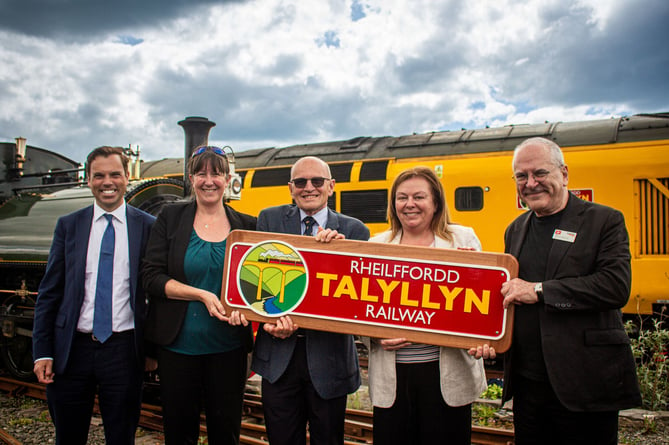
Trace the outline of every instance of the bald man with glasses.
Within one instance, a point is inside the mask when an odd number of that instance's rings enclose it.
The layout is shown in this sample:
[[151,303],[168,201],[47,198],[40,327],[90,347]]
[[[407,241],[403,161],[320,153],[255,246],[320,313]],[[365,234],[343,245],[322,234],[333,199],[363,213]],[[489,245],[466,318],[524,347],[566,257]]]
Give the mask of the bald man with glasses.
[[[353,336],[299,328],[287,316],[279,318],[276,324],[265,324],[258,331],[251,369],[262,377],[262,394],[264,414],[270,445],[302,445],[306,443],[306,426],[309,425],[310,445],[343,444],[345,413],[347,395],[356,391],[360,385],[360,377],[357,352]],[[263,210],[258,217],[257,231],[315,236],[321,229],[330,229],[348,239],[365,240],[369,239],[369,230],[360,220],[337,213],[327,207],[328,198],[334,193],[335,183],[327,163],[316,157],[303,157],[292,166],[289,188],[294,204],[273,207]]]

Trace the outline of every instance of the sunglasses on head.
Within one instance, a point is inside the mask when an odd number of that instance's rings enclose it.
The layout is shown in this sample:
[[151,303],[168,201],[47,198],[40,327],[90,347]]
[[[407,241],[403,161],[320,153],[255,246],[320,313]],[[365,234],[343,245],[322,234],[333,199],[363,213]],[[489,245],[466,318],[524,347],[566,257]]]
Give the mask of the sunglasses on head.
[[217,154],[222,156],[226,156],[226,154],[224,150],[218,147],[214,146],[203,146],[193,151],[191,157],[193,157],[197,156],[207,151],[211,151]]
[[325,182],[331,180],[331,178],[317,177],[311,178],[296,178],[290,181],[295,187],[299,188],[303,188],[307,186],[307,181],[311,181],[311,183],[314,187],[318,188],[323,186]]

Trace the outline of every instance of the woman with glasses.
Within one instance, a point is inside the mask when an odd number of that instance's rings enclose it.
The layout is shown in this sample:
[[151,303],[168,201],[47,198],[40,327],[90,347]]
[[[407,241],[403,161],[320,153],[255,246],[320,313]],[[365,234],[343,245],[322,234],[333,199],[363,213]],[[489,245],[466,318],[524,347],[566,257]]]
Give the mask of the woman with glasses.
[[239,440],[243,396],[247,374],[247,355],[252,347],[252,331],[245,319],[237,312],[226,314],[220,300],[227,235],[234,229],[255,230],[256,218],[233,210],[222,201],[229,179],[229,166],[225,152],[218,147],[204,146],[195,149],[187,167],[192,187],[192,199],[167,206],[160,212],[151,232],[142,271],[145,289],[150,298],[146,334],[147,340],[157,345],[158,368],[160,372],[162,409],[166,445],[198,444],[201,408],[203,403],[206,415],[208,444],[237,444]]
[[[389,339],[365,339],[369,349],[368,371],[370,396],[373,404],[374,445],[403,444],[471,444],[471,403],[487,388],[483,362],[472,356],[494,356],[494,350],[486,345],[468,351],[459,349],[407,342],[405,338]],[[481,250],[480,242],[472,229],[451,223],[442,185],[433,171],[425,167],[416,167],[401,172],[392,185],[388,210],[389,230],[373,237],[369,241],[407,245],[452,249]]]

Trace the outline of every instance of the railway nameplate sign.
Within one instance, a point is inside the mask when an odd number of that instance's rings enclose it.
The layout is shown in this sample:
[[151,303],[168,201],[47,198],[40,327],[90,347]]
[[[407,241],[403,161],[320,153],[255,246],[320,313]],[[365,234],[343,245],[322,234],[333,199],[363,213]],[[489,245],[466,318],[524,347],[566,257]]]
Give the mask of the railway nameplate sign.
[[228,238],[223,278],[222,300],[227,310],[240,310],[250,321],[273,322],[280,316],[289,315],[300,327],[383,338],[406,337],[409,341],[463,348],[489,343],[501,353],[510,347],[513,316],[513,308],[504,309],[500,290],[502,283],[516,277],[518,267],[515,258],[506,254],[405,246],[348,240],[336,240],[330,243],[320,243],[311,237],[273,233],[233,230]]

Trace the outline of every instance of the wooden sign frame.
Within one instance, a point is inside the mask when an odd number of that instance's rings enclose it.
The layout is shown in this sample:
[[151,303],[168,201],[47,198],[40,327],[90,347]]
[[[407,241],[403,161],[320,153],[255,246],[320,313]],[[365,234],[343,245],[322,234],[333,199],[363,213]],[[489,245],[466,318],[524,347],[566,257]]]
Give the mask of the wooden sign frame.
[[[518,263],[513,256],[505,254],[401,245],[350,240],[335,240],[329,243],[319,243],[312,237],[265,232],[233,230],[227,239],[221,298],[227,312],[238,310],[250,321],[274,323],[280,315],[288,315],[300,327],[319,330],[380,338],[404,338],[413,342],[460,348],[468,348],[486,344],[494,347],[497,352],[504,352],[510,347],[513,327],[513,305],[506,309],[502,309],[501,283],[516,277],[518,272]],[[496,318],[490,319],[497,328],[494,334],[473,334],[466,332],[445,332],[406,326],[391,326],[363,320],[359,314],[345,317],[300,312],[299,307],[317,296],[330,298],[321,301],[334,302],[341,308],[344,298],[332,295],[335,285],[328,280],[333,274],[319,273],[318,268],[330,263],[322,258],[348,262],[353,268],[371,257],[376,267],[366,269],[378,282],[379,273],[393,274],[383,262],[403,263],[395,268],[395,272],[406,276],[402,286],[418,286],[417,282],[409,271],[420,268],[442,268],[439,278],[445,279],[446,268],[458,276],[457,267],[467,275],[470,270],[477,276],[493,275],[495,281],[491,288],[485,291],[488,308],[492,307]],[[260,312],[244,299],[240,277],[243,265],[259,266],[264,270],[281,269],[284,276],[291,270],[302,268],[305,278],[303,299],[289,311],[270,315]],[[263,257],[268,246],[284,246],[302,259],[279,260],[271,255]],[[340,283],[354,300],[349,301],[350,306],[362,304],[358,300],[367,297],[369,301],[379,296],[367,295],[365,288],[362,295]],[[257,299],[261,301],[262,272],[258,272]],[[430,291],[423,290],[423,304],[438,304],[425,299],[425,293]],[[470,300],[468,317],[475,311]],[[311,281],[316,273],[321,279],[315,282]],[[376,305],[383,308],[391,307],[389,303],[384,306]],[[256,252],[259,248],[263,253],[258,256]],[[403,288],[402,295],[410,293]],[[315,286],[321,286],[322,290],[315,290]],[[255,261],[248,260],[255,254]],[[390,319],[384,311],[385,320]],[[471,295],[478,296],[473,289]],[[480,329],[486,330],[482,323]],[[448,289],[443,292],[447,297]],[[281,290],[285,288],[283,280]],[[413,305],[417,301],[408,301]]]

